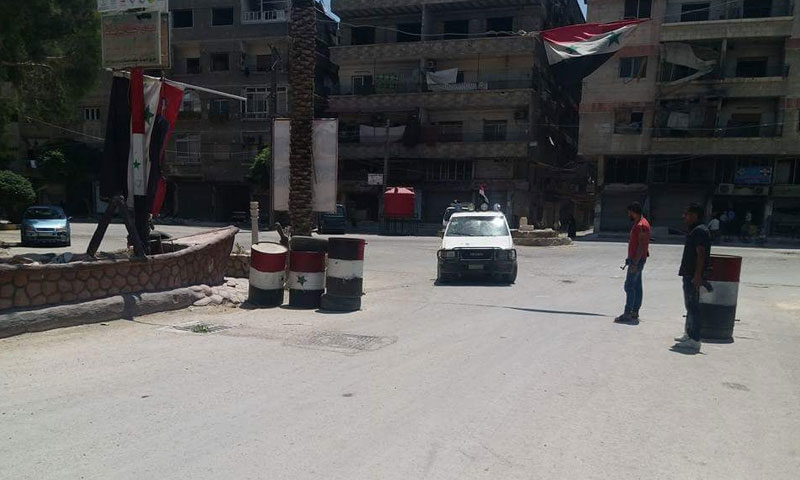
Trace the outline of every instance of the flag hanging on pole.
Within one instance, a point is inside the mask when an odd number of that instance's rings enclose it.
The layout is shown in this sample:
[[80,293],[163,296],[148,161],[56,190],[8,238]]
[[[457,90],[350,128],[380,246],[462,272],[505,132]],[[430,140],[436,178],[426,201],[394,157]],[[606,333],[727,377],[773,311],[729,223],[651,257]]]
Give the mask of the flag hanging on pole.
[[639,24],[647,20],[635,19],[604,24],[592,23],[571,25],[544,31],[540,34],[548,60],[554,75],[560,80],[567,83],[578,83],[584,78],[596,70],[622,47]]
[[158,102],[158,110],[150,144],[150,166],[148,174],[148,185],[147,189],[148,203],[148,208],[151,214],[155,216],[160,212],[166,193],[166,182],[163,176],[163,169],[164,155],[168,141],[176,123],[184,93],[184,89],[163,81]]
[[130,81],[131,138],[130,143],[127,205],[132,208],[134,204],[134,196],[146,196],[147,192],[148,175],[150,166],[150,151],[149,146],[154,126],[162,82],[158,79],[144,78],[142,69],[136,68],[131,70]]

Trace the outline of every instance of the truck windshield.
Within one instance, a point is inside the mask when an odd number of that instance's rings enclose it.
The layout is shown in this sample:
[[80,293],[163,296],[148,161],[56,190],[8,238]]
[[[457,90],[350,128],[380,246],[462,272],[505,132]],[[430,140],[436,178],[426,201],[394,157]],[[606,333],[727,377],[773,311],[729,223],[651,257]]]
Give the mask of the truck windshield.
[[491,237],[508,236],[509,232],[504,218],[497,216],[462,216],[452,218],[447,229],[446,236],[450,237],[457,236],[480,237]]

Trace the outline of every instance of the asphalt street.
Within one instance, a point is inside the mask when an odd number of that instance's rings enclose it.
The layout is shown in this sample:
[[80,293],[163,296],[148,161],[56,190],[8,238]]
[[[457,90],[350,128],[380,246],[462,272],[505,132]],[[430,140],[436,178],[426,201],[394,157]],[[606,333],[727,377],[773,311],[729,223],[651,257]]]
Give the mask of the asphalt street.
[[[520,248],[520,277],[513,287],[477,282],[434,286],[437,238],[367,237],[364,311],[332,315],[308,311],[205,308],[0,339],[0,478],[5,479],[518,479],[795,479],[800,468],[800,250],[716,249],[745,257],[733,344],[704,344],[701,355],[687,355],[669,350],[683,328],[681,286],[676,274],[681,246],[655,245],[644,273],[645,295],[641,325],[631,326],[613,324],[622,307],[624,244],[581,242],[570,247]],[[190,333],[172,327],[202,322],[223,328],[210,334]]]

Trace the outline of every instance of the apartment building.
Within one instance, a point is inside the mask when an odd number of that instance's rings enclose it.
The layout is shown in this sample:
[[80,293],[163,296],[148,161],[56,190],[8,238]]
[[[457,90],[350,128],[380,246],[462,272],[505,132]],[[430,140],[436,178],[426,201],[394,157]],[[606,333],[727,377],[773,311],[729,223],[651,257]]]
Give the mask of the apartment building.
[[640,25],[630,42],[613,58],[584,81],[580,115],[580,155],[597,163],[599,192],[595,212],[595,228],[600,231],[624,230],[629,227],[624,207],[632,201],[640,201],[649,213],[654,227],[675,232],[682,228],[681,210],[691,201],[706,205],[709,214],[734,211],[734,220],[728,226],[730,232],[752,235],[797,236],[800,232],[800,47],[800,28],[792,0],[587,0],[589,22],[609,22],[636,17],[650,20]]
[[491,0],[333,0],[333,9],[341,19],[340,45],[331,49],[331,60],[339,66],[339,90],[329,98],[329,111],[340,119],[340,195],[357,219],[378,220],[382,186],[371,184],[369,179],[387,173],[386,185],[414,186],[417,193],[417,214],[422,221],[439,223],[443,212],[452,201],[472,202],[480,185],[484,184],[491,203],[499,203],[513,221],[523,216],[550,224],[559,216],[589,214],[593,204],[585,185],[586,173],[576,167],[578,92],[569,92],[551,80],[540,45],[534,37],[515,34],[520,31],[533,32],[552,27],[584,22],[577,3],[571,0]]
[[[167,153],[168,194],[164,213],[184,217],[230,221],[234,212],[246,211],[252,198],[259,200],[266,211],[269,204],[268,191],[250,185],[247,175],[256,154],[270,143],[272,117],[287,117],[291,92],[288,77],[289,41],[288,30],[291,2],[287,0],[171,0],[170,5],[172,28],[172,69],[170,77],[179,81],[245,97],[245,103],[202,92],[188,92],[184,99],[179,119]],[[329,62],[328,50],[336,38],[337,24],[320,5],[318,9],[316,109],[320,116],[326,107],[326,97],[338,80],[335,66]],[[271,110],[273,92],[276,96],[276,111]]]

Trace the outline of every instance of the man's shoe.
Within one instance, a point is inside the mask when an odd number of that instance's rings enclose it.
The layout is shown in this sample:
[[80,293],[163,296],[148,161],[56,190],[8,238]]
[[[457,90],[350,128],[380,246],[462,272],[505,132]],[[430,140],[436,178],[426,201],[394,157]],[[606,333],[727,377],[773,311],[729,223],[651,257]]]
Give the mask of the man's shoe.
[[686,350],[696,352],[700,352],[701,346],[701,342],[689,338],[688,340],[681,342],[677,343],[673,348],[682,350]]
[[628,323],[634,321],[634,318],[627,312],[615,318],[614,321],[616,323]]
[[691,338],[685,333],[683,336],[674,338],[675,341],[678,342],[685,342]]

